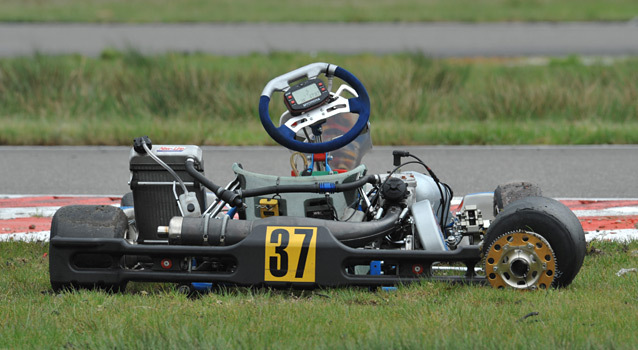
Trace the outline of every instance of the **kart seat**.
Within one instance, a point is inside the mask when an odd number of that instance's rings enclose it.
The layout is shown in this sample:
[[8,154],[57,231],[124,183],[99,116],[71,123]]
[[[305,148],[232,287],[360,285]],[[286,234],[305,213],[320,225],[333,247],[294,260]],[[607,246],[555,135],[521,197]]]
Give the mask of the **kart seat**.
[[[322,194],[308,193],[286,193],[278,195],[268,195],[251,198],[245,198],[244,202],[247,206],[246,213],[246,220],[261,218],[260,199],[278,199],[279,212],[281,216],[310,217],[316,217],[332,218],[333,208],[340,220],[343,216],[346,208],[354,203],[358,195],[357,190],[331,194],[327,196]],[[247,171],[235,163],[231,168],[237,176],[242,190],[276,185],[303,184],[312,184],[318,182],[346,183],[358,180],[368,172],[366,166],[362,164],[347,172],[339,174],[315,176],[302,176],[298,177],[266,175]]]

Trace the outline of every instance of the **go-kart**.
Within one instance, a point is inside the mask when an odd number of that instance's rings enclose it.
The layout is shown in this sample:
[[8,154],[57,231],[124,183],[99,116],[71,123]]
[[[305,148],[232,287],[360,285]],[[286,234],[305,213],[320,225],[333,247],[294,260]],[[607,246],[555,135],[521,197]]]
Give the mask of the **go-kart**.
[[[527,183],[512,183],[501,186],[494,192],[465,195],[460,205],[452,206],[453,193],[419,157],[404,151],[393,151],[390,171],[384,174],[368,174],[365,166],[358,163],[369,144],[370,99],[364,85],[350,72],[333,64],[313,63],[275,78],[266,84],[259,102],[260,120],[270,137],[291,151],[291,176],[260,175],[234,163],[235,179],[223,188],[205,176],[201,148],[191,145],[153,145],[148,137],[136,138],[130,153],[130,193],[123,196],[121,206],[67,206],[58,210],[52,220],[50,243],[50,281],[54,290],[97,287],[122,291],[129,281],[173,282],[190,289],[235,285],[304,288],[339,286],[390,286],[428,279],[484,283],[496,288],[539,289],[568,286],[581,268],[586,251],[584,231],[575,215],[559,201],[538,196],[537,187]],[[283,94],[284,111],[277,127],[270,117],[273,94]],[[334,93],[332,87],[335,78],[344,82]],[[401,170],[407,166],[423,168],[423,172]],[[300,158],[304,167],[297,169]]]

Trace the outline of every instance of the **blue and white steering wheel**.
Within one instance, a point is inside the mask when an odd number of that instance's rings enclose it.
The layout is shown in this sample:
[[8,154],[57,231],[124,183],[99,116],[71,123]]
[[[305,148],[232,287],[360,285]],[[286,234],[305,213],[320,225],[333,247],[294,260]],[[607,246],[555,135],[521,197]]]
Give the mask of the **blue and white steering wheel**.
[[[323,153],[333,151],[343,147],[355,140],[360,133],[366,128],[370,114],[370,101],[366,90],[362,83],[352,74],[343,68],[326,63],[313,63],[272,79],[265,87],[260,98],[259,109],[260,120],[267,133],[276,141],[283,146],[295,151],[306,153]],[[290,83],[304,78],[313,79],[322,73],[328,76],[335,76],[341,79],[354,89],[355,98],[346,99],[340,96],[341,87],[334,96],[334,100],[302,115],[292,119],[279,127],[275,127],[271,120],[269,113],[269,105],[272,94],[276,91],[284,92],[290,89]],[[354,126],[342,136],[329,141],[314,143],[301,142],[295,138],[298,130],[316,124],[335,115],[348,112],[357,113],[358,118]],[[347,87],[342,86],[346,90],[353,91]]]

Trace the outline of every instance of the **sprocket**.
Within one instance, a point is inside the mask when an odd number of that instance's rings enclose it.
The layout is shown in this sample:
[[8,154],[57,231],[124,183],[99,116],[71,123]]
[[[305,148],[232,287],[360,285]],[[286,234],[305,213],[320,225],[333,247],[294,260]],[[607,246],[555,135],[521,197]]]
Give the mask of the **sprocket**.
[[551,286],[556,275],[557,260],[552,248],[544,237],[534,232],[523,230],[517,230],[503,234],[493,241],[486,252],[484,262],[486,277],[492,287],[497,288],[511,287],[517,289],[527,289],[534,290],[538,288],[545,289]]

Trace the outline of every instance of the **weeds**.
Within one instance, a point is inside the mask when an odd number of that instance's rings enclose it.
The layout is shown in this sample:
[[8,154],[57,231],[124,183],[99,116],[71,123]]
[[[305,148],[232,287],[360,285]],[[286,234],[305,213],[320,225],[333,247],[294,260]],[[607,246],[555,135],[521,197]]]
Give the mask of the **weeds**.
[[[156,56],[144,56],[134,51],[124,52],[109,50],[97,59],[80,56],[40,56],[0,60],[0,111],[4,118],[0,130],[0,144],[74,145],[127,145],[133,137],[146,134],[165,143],[188,143],[214,145],[254,145],[273,144],[259,123],[257,105],[263,85],[276,75],[314,61],[334,62],[352,71],[364,82],[371,96],[372,105],[373,141],[377,144],[608,144],[638,143],[638,59],[620,60],[612,64],[584,64],[578,59],[553,60],[546,66],[525,65],[516,60],[470,61],[431,59],[420,55],[344,56],[323,54],[319,57],[291,54],[255,55],[230,58],[196,54],[171,54]],[[273,103],[271,114],[275,120],[283,111],[283,104]]]

